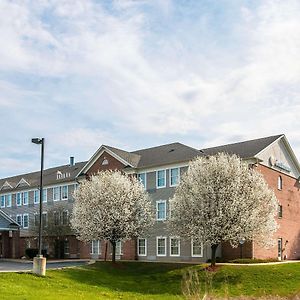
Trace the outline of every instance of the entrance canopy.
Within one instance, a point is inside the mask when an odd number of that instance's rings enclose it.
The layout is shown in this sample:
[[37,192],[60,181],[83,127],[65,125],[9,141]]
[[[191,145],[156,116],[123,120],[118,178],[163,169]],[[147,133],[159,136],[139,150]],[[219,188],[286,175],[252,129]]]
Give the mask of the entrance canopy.
[[20,225],[5,213],[1,210],[0,211],[0,231],[15,231],[19,230]]

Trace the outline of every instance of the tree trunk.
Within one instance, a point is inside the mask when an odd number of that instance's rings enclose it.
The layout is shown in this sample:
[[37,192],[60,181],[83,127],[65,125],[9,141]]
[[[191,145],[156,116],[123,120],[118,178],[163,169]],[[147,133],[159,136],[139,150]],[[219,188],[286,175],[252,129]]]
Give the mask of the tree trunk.
[[219,244],[214,244],[212,245],[211,246],[211,253],[212,251],[211,256],[211,266],[214,267],[216,263],[216,252],[218,245]]
[[111,241],[112,247],[112,263],[115,264],[116,260],[116,242],[115,241]]

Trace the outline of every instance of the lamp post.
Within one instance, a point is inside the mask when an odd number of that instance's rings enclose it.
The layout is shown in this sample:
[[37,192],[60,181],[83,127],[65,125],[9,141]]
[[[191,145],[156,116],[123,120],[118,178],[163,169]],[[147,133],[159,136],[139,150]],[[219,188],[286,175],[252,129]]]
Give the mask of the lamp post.
[[43,257],[42,252],[42,222],[43,190],[43,180],[44,158],[44,138],[34,138],[30,141],[35,144],[41,145],[41,161],[40,182],[40,186],[39,217],[39,227],[38,248],[38,255],[34,258],[33,265],[33,272],[38,275],[45,276],[46,268],[46,258]]

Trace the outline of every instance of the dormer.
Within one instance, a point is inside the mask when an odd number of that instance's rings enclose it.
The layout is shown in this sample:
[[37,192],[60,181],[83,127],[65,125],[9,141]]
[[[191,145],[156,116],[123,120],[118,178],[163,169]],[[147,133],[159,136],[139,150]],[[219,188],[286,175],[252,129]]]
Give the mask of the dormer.
[[71,175],[70,172],[62,173],[62,172],[58,170],[56,173],[56,178],[57,180],[62,179],[68,178],[72,176]]
[[13,188],[11,184],[7,181],[6,180],[0,189],[1,190],[12,189]]
[[19,187],[26,186],[30,186],[30,184],[23,178],[18,182],[19,183],[15,186],[17,187],[21,186]]

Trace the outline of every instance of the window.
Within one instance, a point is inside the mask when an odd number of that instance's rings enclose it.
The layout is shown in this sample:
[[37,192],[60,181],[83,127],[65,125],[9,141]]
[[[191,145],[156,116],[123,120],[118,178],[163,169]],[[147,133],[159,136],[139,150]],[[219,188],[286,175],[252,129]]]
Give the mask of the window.
[[64,242],[64,253],[65,255],[69,255],[69,242],[70,241],[66,240]]
[[24,192],[23,195],[23,205],[28,205],[28,192]]
[[282,190],[282,178],[280,175],[278,178],[278,190]]
[[5,207],[6,197],[5,195],[1,195],[1,208],[4,208]]
[[166,256],[166,237],[157,237],[157,256]]
[[43,229],[45,226],[46,228],[48,224],[46,223],[48,223],[47,212],[43,212],[42,215],[42,223]]
[[166,187],[166,170],[159,170],[160,171],[157,171],[156,175],[157,183],[156,181],[157,188],[161,188]]
[[16,221],[21,227],[22,225],[22,215],[19,215],[19,213],[16,217]]
[[27,229],[29,226],[29,215],[27,214],[23,214],[23,228]]
[[21,206],[22,204],[22,194],[21,193],[17,193],[16,196],[16,202],[17,206]]
[[180,256],[180,239],[178,238],[170,238],[170,256]]
[[60,187],[53,187],[53,201],[59,201],[60,199]]
[[6,203],[7,207],[11,207],[12,205],[12,194],[8,194],[7,196],[6,194]]
[[173,168],[169,170],[170,184],[171,187],[177,186],[179,183],[180,169],[178,168]]
[[61,199],[63,200],[67,200],[68,198],[68,186],[62,186],[61,189]]
[[39,190],[35,190],[34,193],[34,204],[38,204],[39,202],[39,195],[40,191]]
[[278,205],[278,217],[281,218],[282,218],[283,214],[283,210],[282,205]]
[[54,223],[55,224],[53,225],[58,226],[60,222],[60,213],[56,211],[53,213]]
[[138,178],[139,182],[141,182],[146,190],[146,173],[140,173],[139,175],[138,173]]
[[158,200],[160,201],[156,201],[156,219],[160,221],[166,219],[166,200]]
[[138,255],[141,256],[147,256],[147,240],[144,238],[139,238],[138,241]]
[[63,211],[62,214],[62,225],[68,225],[69,221],[69,215],[68,211]]
[[43,189],[43,202],[47,202],[47,189]]
[[39,215],[40,214],[36,213],[34,215],[34,226],[39,226]]
[[202,243],[197,242],[192,240],[191,243],[192,253],[192,257],[202,257],[203,255],[203,247]]
[[94,254],[99,255],[100,253],[100,241],[98,240],[92,240],[91,247],[91,254]]
[[117,241],[116,244],[116,255],[122,255],[122,242],[121,241]]

